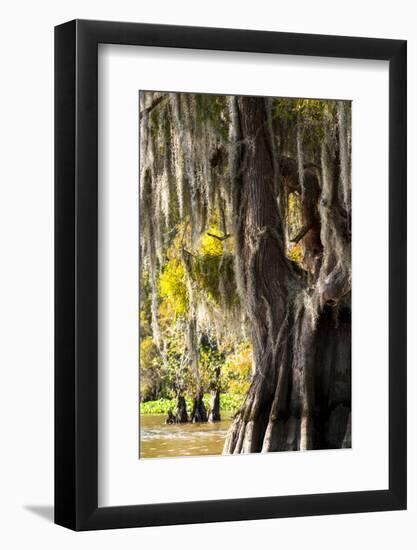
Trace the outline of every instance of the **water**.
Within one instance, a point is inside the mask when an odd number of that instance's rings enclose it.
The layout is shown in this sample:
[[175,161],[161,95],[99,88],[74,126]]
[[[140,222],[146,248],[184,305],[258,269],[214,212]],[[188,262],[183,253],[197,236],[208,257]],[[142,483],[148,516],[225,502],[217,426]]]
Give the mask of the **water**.
[[231,416],[222,414],[222,421],[214,423],[190,423],[169,425],[165,424],[166,415],[140,415],[140,458],[153,458],[187,456],[218,455],[222,453],[225,438],[231,422]]

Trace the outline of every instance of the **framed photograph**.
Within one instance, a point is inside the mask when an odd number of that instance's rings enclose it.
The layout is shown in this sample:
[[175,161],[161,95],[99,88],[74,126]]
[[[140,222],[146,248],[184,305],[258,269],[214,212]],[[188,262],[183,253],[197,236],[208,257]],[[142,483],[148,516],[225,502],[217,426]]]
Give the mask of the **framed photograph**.
[[394,40],[76,20],[55,28],[55,523],[76,530],[86,530],[406,509],[406,41]]

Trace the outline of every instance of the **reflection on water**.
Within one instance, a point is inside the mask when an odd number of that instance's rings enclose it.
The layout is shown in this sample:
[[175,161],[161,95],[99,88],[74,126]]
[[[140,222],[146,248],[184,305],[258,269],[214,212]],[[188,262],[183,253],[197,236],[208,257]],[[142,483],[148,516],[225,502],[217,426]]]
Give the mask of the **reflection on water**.
[[221,422],[211,423],[193,423],[169,425],[165,424],[166,415],[140,415],[140,458],[149,458],[206,455],[217,455],[222,453],[223,446],[227,431],[231,422],[231,416],[223,414]]

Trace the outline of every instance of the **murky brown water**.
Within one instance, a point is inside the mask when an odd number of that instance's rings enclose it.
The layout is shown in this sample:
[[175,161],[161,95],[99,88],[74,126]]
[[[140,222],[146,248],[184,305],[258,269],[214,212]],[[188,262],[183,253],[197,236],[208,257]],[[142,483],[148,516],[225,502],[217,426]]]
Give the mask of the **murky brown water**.
[[169,425],[165,424],[166,415],[141,415],[140,420],[140,458],[152,458],[186,456],[205,455],[217,455],[222,453],[223,446],[227,431],[231,422],[231,416],[223,414],[221,422],[213,423],[192,424],[194,423]]

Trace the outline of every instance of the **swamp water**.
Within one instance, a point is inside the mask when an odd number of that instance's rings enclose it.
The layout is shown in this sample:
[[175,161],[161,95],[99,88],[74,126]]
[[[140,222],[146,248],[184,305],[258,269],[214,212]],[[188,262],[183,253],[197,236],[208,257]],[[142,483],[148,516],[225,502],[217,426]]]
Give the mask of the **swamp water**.
[[166,415],[140,415],[140,458],[153,458],[187,456],[218,455],[222,453],[225,438],[232,420],[231,416],[223,413],[221,422],[212,423],[165,424]]

